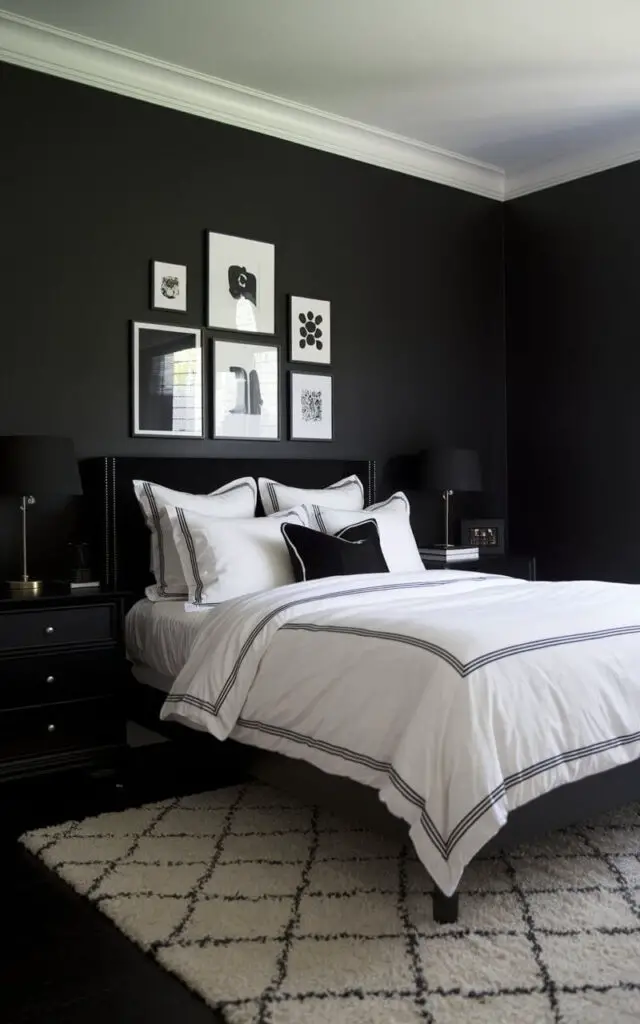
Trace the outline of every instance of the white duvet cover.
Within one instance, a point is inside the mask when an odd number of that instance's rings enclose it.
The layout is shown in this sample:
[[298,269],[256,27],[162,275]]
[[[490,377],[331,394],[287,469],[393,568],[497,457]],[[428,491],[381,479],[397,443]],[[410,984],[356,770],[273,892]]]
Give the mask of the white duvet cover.
[[295,584],[230,602],[205,624],[164,706],[162,717],[185,721],[222,739],[228,737],[309,761],[324,770],[375,787],[391,812],[407,821],[416,851],[435,882],[447,894],[454,892],[466,864],[505,823],[509,811],[558,786],[640,758],[640,587],[590,582],[531,584],[509,578],[447,571],[343,577]]

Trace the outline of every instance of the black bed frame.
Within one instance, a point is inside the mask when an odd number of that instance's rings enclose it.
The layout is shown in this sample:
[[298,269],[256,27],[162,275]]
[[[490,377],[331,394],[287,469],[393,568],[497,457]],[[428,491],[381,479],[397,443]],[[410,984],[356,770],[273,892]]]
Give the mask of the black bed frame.
[[[292,486],[315,488],[326,486],[355,472],[364,483],[367,505],[376,500],[376,467],[373,461],[322,459],[241,459],[126,457],[108,457],[81,462],[88,530],[93,536],[93,548],[102,561],[101,574],[104,586],[127,590],[141,597],[150,580],[148,533],[133,493],[132,480],[142,479],[194,493],[207,493],[239,476],[267,476]],[[560,787],[514,810],[499,833],[485,847],[482,853],[513,846],[640,798],[640,759],[633,762]],[[310,800],[329,806],[348,818],[388,832],[407,834],[406,824],[393,817],[379,800],[376,792],[362,784],[327,774],[306,763],[225,741],[225,749],[231,744],[234,758],[242,757],[247,771],[264,781]],[[161,693],[132,679],[131,719],[171,739],[186,735],[187,727],[160,722],[159,711],[164,699]],[[433,894],[434,919],[440,923],[456,922],[458,915],[458,894],[448,897],[435,887]],[[215,738],[198,733],[201,742],[221,745]]]

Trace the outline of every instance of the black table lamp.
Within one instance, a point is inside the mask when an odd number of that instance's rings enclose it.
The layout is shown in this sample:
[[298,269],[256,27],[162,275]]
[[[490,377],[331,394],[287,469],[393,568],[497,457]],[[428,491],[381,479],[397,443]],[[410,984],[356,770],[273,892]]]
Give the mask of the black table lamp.
[[29,578],[27,567],[27,508],[35,503],[35,495],[73,495],[82,493],[80,478],[72,440],[67,438],[37,435],[13,436],[0,437],[0,495],[21,497],[20,510],[22,514],[22,575],[20,580],[8,582],[12,591],[36,594],[43,583]]
[[445,537],[444,548],[453,547],[449,543],[449,509],[451,496],[457,491],[481,491],[481,477],[480,464],[477,452],[473,450],[442,447],[430,450],[425,453],[425,463],[424,482],[427,488],[441,491],[445,504]]

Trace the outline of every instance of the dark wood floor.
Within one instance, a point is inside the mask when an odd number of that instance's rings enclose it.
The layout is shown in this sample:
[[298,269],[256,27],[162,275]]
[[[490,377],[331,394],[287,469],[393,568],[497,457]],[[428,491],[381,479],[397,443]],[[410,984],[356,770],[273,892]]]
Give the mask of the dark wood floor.
[[108,920],[15,842],[18,835],[29,829],[169,796],[179,792],[194,792],[237,781],[217,773],[215,779],[206,777],[192,766],[176,777],[174,757],[159,749],[132,753],[122,775],[123,788],[117,788],[113,780],[97,780],[78,775],[60,775],[44,782],[0,786],[0,877],[2,881],[0,980],[0,1021],[4,1024],[104,1024],[176,1024],[213,1024],[223,1019],[128,940]]

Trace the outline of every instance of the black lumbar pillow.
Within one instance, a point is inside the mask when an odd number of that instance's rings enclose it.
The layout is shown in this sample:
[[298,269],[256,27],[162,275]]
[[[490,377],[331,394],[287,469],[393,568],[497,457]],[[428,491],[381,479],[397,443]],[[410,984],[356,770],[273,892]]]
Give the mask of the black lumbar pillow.
[[385,572],[389,571],[381,549],[378,528],[375,520],[368,520],[345,528],[334,536],[303,526],[288,522],[282,524],[281,528],[289,553],[296,582],[313,580],[338,575]]

